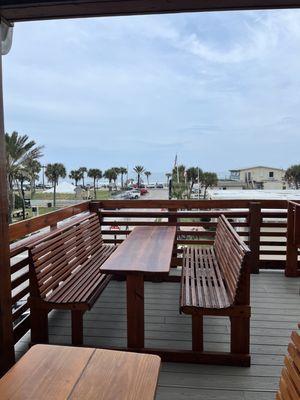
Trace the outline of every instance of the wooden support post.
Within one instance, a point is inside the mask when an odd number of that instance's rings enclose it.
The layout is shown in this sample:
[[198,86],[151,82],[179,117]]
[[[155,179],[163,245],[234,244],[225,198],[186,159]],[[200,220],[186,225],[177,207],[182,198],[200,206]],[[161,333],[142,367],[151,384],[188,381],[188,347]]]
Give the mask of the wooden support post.
[[128,348],[134,348],[136,349],[144,347],[144,278],[142,274],[128,274],[127,277],[127,333],[128,337],[127,338]]
[[248,355],[250,351],[250,318],[246,317],[230,317],[231,327],[231,353],[237,353],[241,354]]
[[48,310],[42,309],[38,309],[34,307],[30,307],[30,311],[31,331],[31,344],[35,344],[42,343],[47,344],[48,342]]
[[71,313],[72,333],[72,345],[77,346],[79,346],[83,345],[83,311],[79,310],[72,310]]
[[259,273],[259,266],[260,244],[260,237],[261,219],[262,221],[261,212],[261,204],[258,202],[250,202],[249,209],[249,247],[251,251],[251,258],[250,263],[251,269],[251,273]]
[[203,315],[192,315],[192,350],[195,351],[199,352],[203,352]]
[[[175,215],[168,217],[168,222],[174,224],[178,223],[177,222],[177,216]],[[178,244],[174,243],[173,252],[173,258],[177,258],[177,245]],[[176,209],[168,209],[169,213],[170,212],[172,211],[175,212],[178,210]],[[177,268],[177,265],[171,264],[172,269],[173,268]],[[177,239],[177,235],[175,238],[175,242]],[[176,229],[177,231],[177,226]]]
[[6,168],[5,134],[4,127],[3,93],[2,86],[2,70],[1,41],[1,19],[0,21],[0,373],[1,375],[7,371],[15,362],[13,333],[12,310],[11,279],[10,266],[9,229],[8,208],[8,192]]
[[288,205],[287,224],[287,237],[286,258],[286,262],[285,275],[288,277],[294,277],[298,276],[298,248],[295,242],[295,204],[289,201]]

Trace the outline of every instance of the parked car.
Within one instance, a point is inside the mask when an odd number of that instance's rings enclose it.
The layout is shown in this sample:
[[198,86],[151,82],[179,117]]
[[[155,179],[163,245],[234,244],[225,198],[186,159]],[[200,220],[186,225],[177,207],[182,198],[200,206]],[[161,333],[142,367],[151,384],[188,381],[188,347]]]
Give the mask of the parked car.
[[150,183],[150,184],[147,185],[147,188],[155,188],[156,187],[155,184]]
[[157,183],[156,186],[156,188],[161,189],[165,188],[164,187],[164,185],[160,183]]
[[138,190],[131,190],[133,191],[129,192],[130,199],[139,199],[141,196],[141,192]]
[[148,192],[149,191],[145,188],[141,188],[140,190],[140,194],[143,195],[147,194]]

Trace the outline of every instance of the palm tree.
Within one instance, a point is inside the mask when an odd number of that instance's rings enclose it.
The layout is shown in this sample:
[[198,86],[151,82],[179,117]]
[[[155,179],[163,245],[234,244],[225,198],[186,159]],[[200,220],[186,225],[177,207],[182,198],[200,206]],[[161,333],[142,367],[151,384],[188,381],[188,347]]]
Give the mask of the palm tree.
[[112,169],[114,170],[116,175],[115,176],[113,179],[114,181],[115,186],[116,186],[116,182],[119,174],[120,174],[120,168],[118,167],[113,167]]
[[21,197],[22,205],[22,218],[24,221],[26,217],[25,202],[25,195],[24,182],[27,181],[31,181],[27,172],[24,168],[20,168],[17,173],[15,177],[19,195],[20,199]]
[[52,183],[54,188],[53,195],[53,202],[54,208],[56,205],[56,187],[58,183],[60,177],[65,179],[66,175],[66,170],[65,166],[61,163],[56,163],[52,164],[47,164],[45,174],[48,179],[48,181]]
[[144,173],[147,179],[147,184],[149,184],[149,176],[151,176],[151,172],[149,171],[145,171]]
[[93,178],[94,194],[94,196],[95,200],[97,196],[96,187],[96,181],[97,181],[102,178],[102,171],[99,169],[89,169],[88,172],[88,177]]
[[6,149],[7,161],[7,176],[9,191],[9,213],[10,223],[12,220],[12,213],[14,206],[14,193],[13,186],[14,182],[17,178],[18,174],[28,160],[38,160],[42,155],[42,150],[43,146],[37,146],[35,141],[29,139],[28,135],[21,135],[15,131],[10,134],[6,133],[5,136]]
[[117,177],[117,174],[115,168],[111,168],[105,171],[103,176],[107,179],[109,180],[109,191],[111,191],[111,183],[112,181],[116,181]]
[[127,174],[127,168],[124,167],[120,167],[119,170],[119,172],[121,176],[121,187],[123,190],[124,186],[124,174]]
[[84,180],[84,175],[87,171],[87,168],[85,167],[81,167],[77,170],[81,173],[82,184],[83,188],[85,187]]
[[145,168],[143,166],[139,165],[138,165],[136,166],[135,166],[133,170],[137,173],[137,185],[139,189],[140,186],[140,179],[141,175],[145,172]]
[[71,170],[69,176],[70,179],[74,180],[75,184],[76,187],[78,185],[78,181],[83,178],[82,177],[83,173],[78,170]]
[[24,168],[29,179],[30,185],[31,198],[32,198],[35,192],[35,184],[36,182],[39,178],[39,174],[42,168],[41,164],[38,160],[30,158],[29,158],[25,161],[24,166]]

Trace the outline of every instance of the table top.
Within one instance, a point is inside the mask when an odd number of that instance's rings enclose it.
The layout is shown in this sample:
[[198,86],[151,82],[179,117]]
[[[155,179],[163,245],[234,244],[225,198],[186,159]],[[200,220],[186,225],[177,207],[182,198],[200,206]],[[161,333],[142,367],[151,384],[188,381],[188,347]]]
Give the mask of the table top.
[[170,270],[173,249],[176,233],[176,227],[172,226],[139,226],[134,228],[130,234],[104,263],[100,268],[101,272],[105,273],[128,274],[132,273],[167,274]]
[[1,400],[22,400],[26,399],[61,400],[67,399],[76,400],[105,400],[141,400],[154,400],[160,366],[160,360],[159,356],[109,350],[48,345],[36,345],[31,348],[5,375],[0,381]]

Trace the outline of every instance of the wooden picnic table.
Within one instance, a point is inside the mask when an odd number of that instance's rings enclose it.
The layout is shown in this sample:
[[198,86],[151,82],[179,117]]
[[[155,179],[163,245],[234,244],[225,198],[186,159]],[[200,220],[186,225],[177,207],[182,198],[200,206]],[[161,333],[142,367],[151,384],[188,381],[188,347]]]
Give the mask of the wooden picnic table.
[[23,400],[27,399],[34,400],[97,400],[154,400],[160,366],[160,360],[159,356],[100,349],[47,345],[35,345],[8,371],[0,381],[0,400]]
[[127,287],[127,342],[128,348],[139,349],[144,348],[144,275],[151,275],[159,276],[169,274],[171,263],[173,249],[176,233],[176,227],[172,226],[140,226],[134,228],[126,239],[100,268],[102,273],[121,275],[126,275]]

